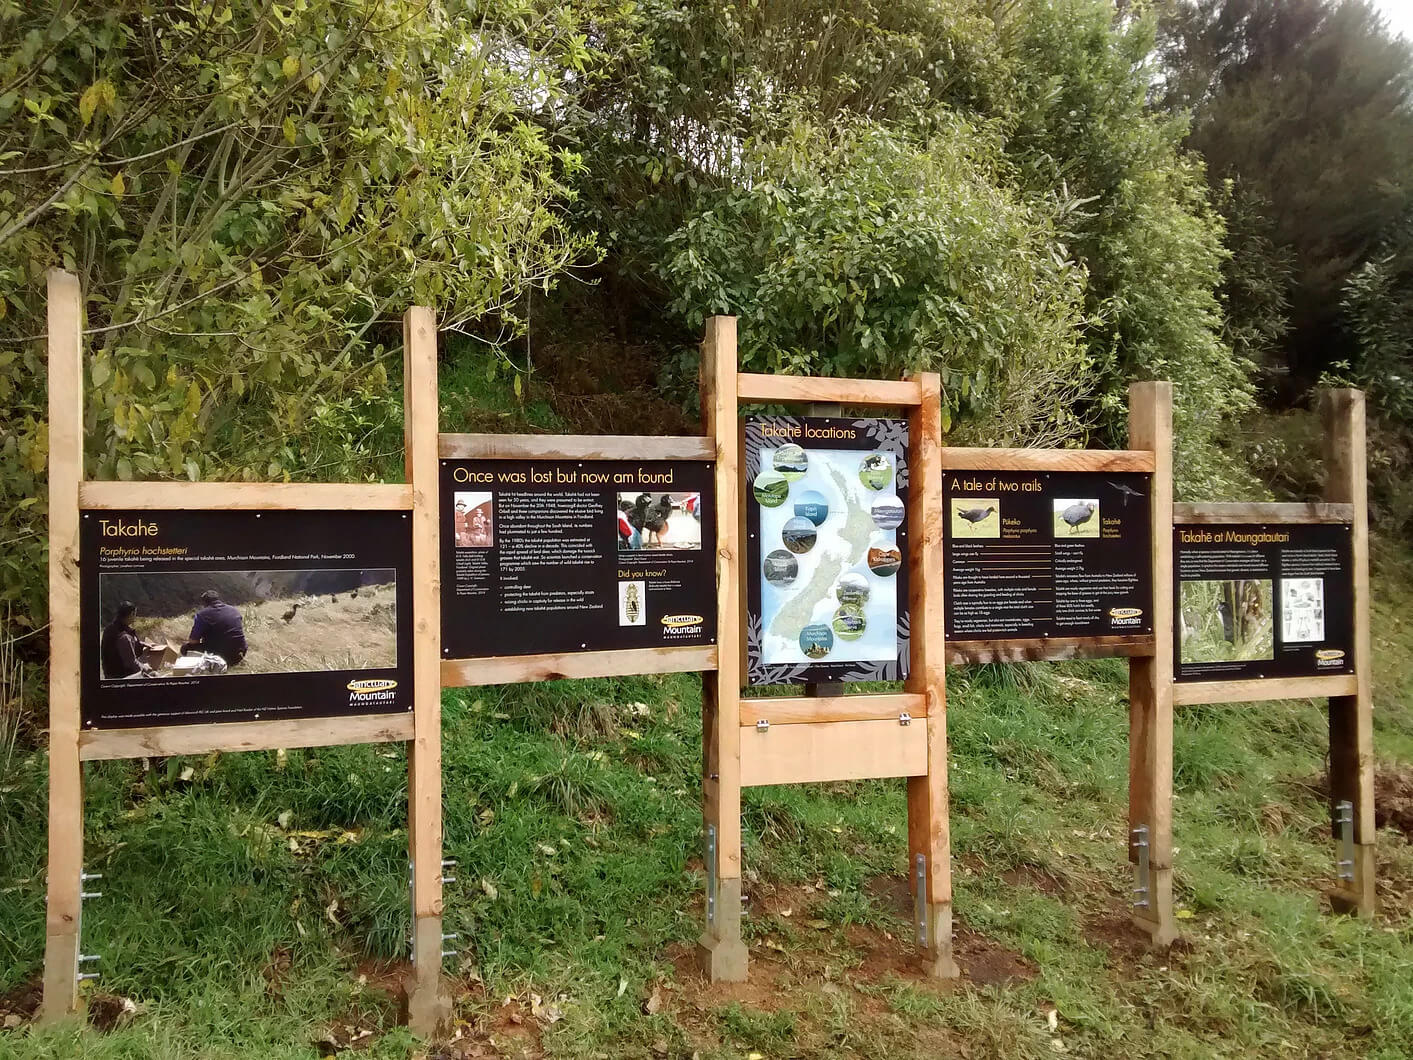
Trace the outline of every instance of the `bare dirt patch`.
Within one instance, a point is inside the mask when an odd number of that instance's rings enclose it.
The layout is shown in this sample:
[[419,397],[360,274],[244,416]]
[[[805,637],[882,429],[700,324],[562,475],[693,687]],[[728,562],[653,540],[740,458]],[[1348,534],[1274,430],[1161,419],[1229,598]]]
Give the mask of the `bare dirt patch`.
[[977,986],[1006,986],[1033,980],[1039,974],[1036,966],[1017,952],[979,933],[966,928],[960,928],[954,932],[954,955],[965,979]]
[[0,997],[0,1028],[11,1030],[33,1019],[39,1008],[42,998],[42,981],[37,978],[18,985]]
[[1181,936],[1168,948],[1154,948],[1144,930],[1134,925],[1129,917],[1115,909],[1085,918],[1085,939],[1090,945],[1108,951],[1110,968],[1131,969],[1150,964],[1180,965],[1192,948],[1191,943]]
[[1406,837],[1413,841],[1413,765],[1400,765],[1388,768],[1378,769],[1375,776],[1375,814],[1376,826],[1380,828],[1391,827],[1399,831]]
[[1029,888],[1050,896],[1061,896],[1067,891],[1063,881],[1048,871],[1028,864],[1022,864],[1003,871],[1001,875],[1002,880],[1013,888]]

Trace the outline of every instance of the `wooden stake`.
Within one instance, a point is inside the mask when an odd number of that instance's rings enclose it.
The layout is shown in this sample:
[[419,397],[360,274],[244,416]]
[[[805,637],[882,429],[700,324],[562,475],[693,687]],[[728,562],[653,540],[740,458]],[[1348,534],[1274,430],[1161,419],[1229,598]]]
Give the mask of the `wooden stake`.
[[738,646],[743,643],[740,606],[743,540],[740,531],[740,445],[737,418],[737,323],[735,317],[715,316],[708,319],[702,348],[701,377],[704,434],[715,440],[716,468],[718,670],[703,673],[703,794],[705,826],[715,829],[716,864],[715,909],[698,944],[699,963],[711,981],[745,981],[749,956],[740,934],[741,871],[739,702],[743,674]]
[[1365,398],[1361,390],[1333,389],[1321,393],[1325,433],[1325,501],[1352,506],[1352,565],[1355,633],[1354,650],[1356,693],[1329,698],[1330,759],[1330,804],[1332,823],[1337,839],[1336,806],[1342,800],[1354,804],[1354,852],[1353,881],[1339,885],[1333,895],[1335,908],[1372,918],[1376,910],[1375,871],[1374,764],[1372,724],[1372,646],[1370,633],[1367,504],[1367,472],[1365,438]]
[[[1154,655],[1130,659],[1130,698],[1129,831],[1144,825],[1148,830],[1150,877],[1145,907],[1134,907],[1134,922],[1149,933],[1155,946],[1168,946],[1177,936],[1172,904],[1172,838],[1173,662],[1172,445],[1172,383],[1142,382],[1130,386],[1130,447],[1153,452],[1151,500]],[[1136,856],[1130,842],[1130,859]]]
[[77,277],[58,268],[48,272],[49,533],[49,597],[50,603],[48,896],[43,996],[40,1020],[48,1023],[77,1012],[81,874],[83,867],[83,782],[79,751],[80,714],[79,553],[78,488],[83,476],[83,412],[82,297]]
[[924,372],[911,378],[921,389],[922,403],[910,412],[909,493],[909,561],[910,663],[906,690],[926,697],[927,772],[908,779],[909,877],[918,854],[925,858],[927,928],[924,956],[927,969],[932,976],[950,978],[959,974],[952,952],[952,888],[950,858],[945,647],[942,476],[941,465],[940,376]]
[[414,305],[404,316],[404,426],[406,475],[413,492],[412,528],[413,616],[414,735],[408,751],[409,855],[412,863],[413,971],[407,994],[407,1012],[410,1029],[424,1036],[433,1036],[451,1017],[451,1002],[442,985],[442,844],[440,666],[440,608],[438,498],[438,447],[437,330],[432,310]]

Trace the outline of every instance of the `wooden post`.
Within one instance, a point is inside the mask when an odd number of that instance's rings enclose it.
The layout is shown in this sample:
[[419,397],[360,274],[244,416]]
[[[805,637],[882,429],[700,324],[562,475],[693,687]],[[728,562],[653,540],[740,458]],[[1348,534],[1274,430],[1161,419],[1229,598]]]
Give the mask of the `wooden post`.
[[703,672],[703,798],[705,827],[714,831],[715,864],[704,864],[706,873],[715,873],[714,903],[698,945],[699,964],[711,981],[742,982],[747,977],[748,953],[741,939],[740,730],[740,692],[742,684],[741,573],[744,542],[741,538],[740,446],[737,416],[737,322],[733,316],[709,317],[702,349],[701,374],[704,432],[716,446],[717,606],[718,670]]
[[1172,903],[1172,805],[1173,691],[1172,414],[1173,388],[1170,382],[1139,382],[1130,386],[1130,448],[1154,452],[1151,500],[1154,655],[1130,659],[1129,856],[1134,860],[1133,830],[1147,827],[1149,879],[1145,906],[1134,906],[1134,922],[1148,932],[1155,946],[1171,945],[1177,934]]
[[1352,547],[1356,694],[1329,698],[1330,766],[1330,807],[1336,839],[1339,835],[1336,808],[1342,800],[1354,804],[1354,852],[1353,881],[1338,887],[1332,895],[1335,908],[1372,918],[1376,909],[1375,870],[1374,768],[1371,689],[1372,649],[1369,616],[1369,585],[1364,393],[1351,389],[1331,389],[1321,393],[1325,436],[1325,500],[1353,506]]
[[41,1021],[52,1022],[77,1011],[83,856],[83,782],[79,751],[80,713],[79,690],[80,643],[79,620],[79,485],[83,476],[83,414],[82,297],[77,277],[58,268],[48,272],[49,589],[50,615],[48,880],[44,980]]
[[432,310],[414,305],[404,316],[404,428],[406,475],[413,492],[412,539],[414,637],[413,641],[414,709],[413,738],[408,750],[409,855],[411,862],[414,970],[407,988],[407,1018],[412,1031],[430,1037],[451,1018],[451,1001],[442,986],[442,861],[440,617],[438,494],[438,447],[437,330]]
[[910,664],[906,690],[926,696],[926,718],[913,723],[927,726],[927,773],[907,779],[908,809],[909,877],[917,887],[915,864],[919,854],[925,859],[926,915],[924,958],[929,975],[950,978],[960,974],[953,958],[946,703],[942,483],[940,444],[941,377],[934,373],[922,373],[914,377],[922,387],[922,402],[910,412],[909,531],[911,538],[909,554]]

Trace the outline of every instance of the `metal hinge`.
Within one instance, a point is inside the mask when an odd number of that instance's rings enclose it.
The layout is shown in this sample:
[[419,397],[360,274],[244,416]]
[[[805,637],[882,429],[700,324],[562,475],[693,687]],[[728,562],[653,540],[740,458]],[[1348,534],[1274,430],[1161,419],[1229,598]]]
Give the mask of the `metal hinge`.
[[909,712],[904,711],[900,713],[898,719],[900,726],[907,726],[911,723],[912,718]]
[[770,723],[768,719],[761,719],[756,722],[756,731],[763,733],[768,731],[770,727]]

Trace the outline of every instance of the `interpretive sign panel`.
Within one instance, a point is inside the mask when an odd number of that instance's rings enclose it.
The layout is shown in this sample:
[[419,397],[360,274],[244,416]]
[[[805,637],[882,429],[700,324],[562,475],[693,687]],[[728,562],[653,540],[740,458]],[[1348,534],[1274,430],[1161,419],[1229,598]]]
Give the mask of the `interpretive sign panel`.
[[1174,526],[1174,575],[1176,680],[1185,681],[1314,676],[1354,673],[1354,622],[1351,525],[1341,524],[1235,525],[1194,524]]
[[706,645],[715,641],[714,465],[710,461],[530,460],[441,460],[442,656],[448,659],[679,646]]
[[411,666],[411,544],[409,515],[398,511],[264,511],[147,509],[139,511],[84,511],[81,518],[81,718],[86,730],[407,712],[413,709]]
[[1140,473],[1072,472],[944,471],[946,637],[957,641],[1059,637],[1097,637],[1145,634],[1153,631],[1152,605],[1150,475]]
[[748,576],[747,681],[751,685],[838,681],[898,680],[906,677],[908,664],[907,553],[907,421],[888,419],[804,418],[773,416],[747,418],[744,423]]

